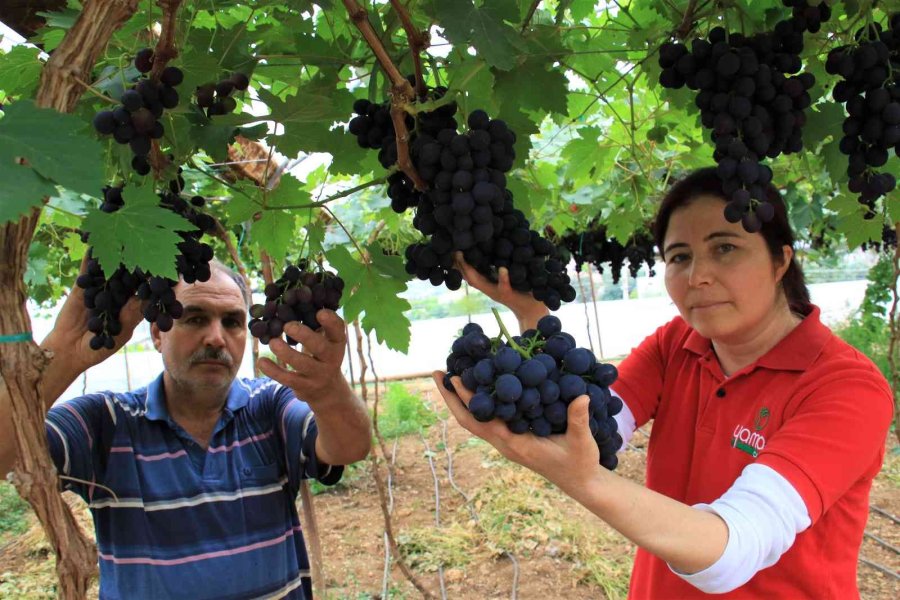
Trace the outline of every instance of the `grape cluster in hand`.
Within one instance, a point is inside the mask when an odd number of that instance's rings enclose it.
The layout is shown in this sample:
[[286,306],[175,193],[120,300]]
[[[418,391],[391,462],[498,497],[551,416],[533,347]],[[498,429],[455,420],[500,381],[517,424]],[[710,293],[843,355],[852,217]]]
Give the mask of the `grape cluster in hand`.
[[766,188],[772,179],[772,170],[760,161],[803,150],[802,129],[806,122],[805,110],[813,103],[809,91],[815,83],[815,77],[807,72],[800,74],[804,32],[816,29],[831,16],[827,5],[809,7],[804,1],[786,3],[794,8],[794,16],[777,23],[773,31],[748,37],[738,33],[729,33],[722,27],[713,28],[706,39],[694,39],[689,47],[680,43],[666,43],[660,48],[659,62],[661,69],[660,82],[664,87],[676,89],[686,86],[698,92],[695,102],[700,111],[702,125],[711,130],[717,171],[729,201],[724,210],[728,222],[741,222],[746,231],[755,232],[774,217],[774,206],[767,200]]
[[111,349],[115,347],[114,337],[122,332],[122,325],[120,315],[122,308],[135,293],[143,276],[140,270],[130,271],[121,265],[108,279],[97,260],[89,255],[86,271],[77,277],[76,284],[84,290],[84,303],[88,311],[87,329],[95,335],[88,341],[92,350]]
[[[406,174],[399,171],[388,177],[388,193],[393,211],[400,213],[415,207],[414,227],[426,238],[421,242],[410,245],[405,252],[407,272],[436,286],[443,285],[452,290],[459,289],[463,277],[454,264],[454,252],[462,252],[465,260],[487,278],[497,282],[497,268],[509,268],[511,286],[518,291],[528,292],[554,310],[575,298],[575,291],[554,245],[531,229],[523,213],[514,207],[512,193],[507,189],[505,173],[512,169],[515,158],[515,135],[502,120],[492,119],[482,110],[471,111],[467,120],[468,130],[460,133],[455,115],[458,105],[452,101],[432,111],[404,117],[410,133],[410,156],[418,174],[430,189],[418,191]],[[363,148],[378,148],[381,164],[387,168],[397,161],[395,131],[388,104],[376,105],[360,99],[353,108],[357,114],[350,122],[350,130]],[[425,99],[439,100],[446,94],[446,88],[434,88]]]
[[[164,128],[161,118],[165,109],[175,108],[179,102],[179,95],[175,88],[183,81],[183,73],[178,67],[168,66],[162,71],[159,81],[141,77],[136,84],[125,91],[120,99],[121,106],[113,110],[104,110],[95,115],[93,122],[96,131],[103,135],[112,135],[116,142],[129,145],[133,154],[132,167],[139,175],[147,175],[151,169],[148,158],[151,148],[151,140],[158,139],[164,135]],[[147,73],[152,69],[153,53],[151,49],[142,49],[135,58],[135,65],[140,72]]]
[[877,22],[856,32],[856,45],[841,46],[830,51],[826,63],[826,71],[841,78],[834,86],[832,94],[836,102],[845,103],[848,115],[843,124],[844,137],[840,140],[840,151],[848,157],[848,186],[851,192],[858,194],[858,202],[868,207],[864,218],[871,219],[877,216],[876,201],[895,189],[898,183],[894,173],[876,171],[886,164],[892,151],[900,157],[900,82],[896,82],[892,73],[900,61],[900,12],[891,16],[889,29],[884,29]]
[[233,91],[245,91],[249,85],[249,79],[247,75],[236,71],[229,77],[216,82],[211,82],[200,85],[195,89],[196,102],[201,109],[205,109],[208,117],[228,114],[234,111],[238,105],[232,95]]
[[635,277],[642,266],[646,263],[650,276],[654,276],[655,256],[653,237],[644,232],[636,232],[623,244],[613,237],[609,237],[605,226],[593,220],[583,233],[567,232],[559,241],[564,258],[569,257],[575,261],[576,270],[580,271],[585,262],[594,265],[600,273],[604,273],[604,267],[609,267],[614,285],[618,283],[627,259],[630,276]]
[[[321,327],[315,315],[318,311],[324,308],[336,311],[339,306],[345,282],[331,271],[311,270],[308,261],[304,260],[297,265],[289,265],[279,279],[265,287],[266,304],[256,304],[251,307],[250,312],[252,318],[249,324],[250,333],[264,344],[282,335],[285,324],[292,321],[300,321],[315,331]],[[296,345],[297,341],[286,335],[287,344]]]
[[622,410],[622,401],[610,393],[609,388],[618,377],[614,365],[599,363],[590,350],[576,347],[576,342],[570,334],[563,332],[560,320],[555,315],[547,315],[539,321],[536,330],[529,330],[511,339],[519,349],[498,339],[490,339],[477,324],[469,323],[453,344],[447,360],[447,376],[443,382],[447,389],[454,390],[449,377],[460,376],[464,386],[474,394],[469,402],[468,409],[479,422],[487,422],[496,418],[505,422],[510,431],[517,434],[530,433],[542,437],[567,431],[568,405],[577,397],[585,394],[589,396],[590,430],[600,450],[600,464],[611,471],[619,464],[616,453],[623,443],[614,416]]

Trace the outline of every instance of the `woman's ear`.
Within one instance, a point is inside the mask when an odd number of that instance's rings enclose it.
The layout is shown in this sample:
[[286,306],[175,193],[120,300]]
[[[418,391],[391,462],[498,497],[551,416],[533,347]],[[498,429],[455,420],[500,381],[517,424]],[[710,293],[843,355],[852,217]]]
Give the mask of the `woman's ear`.
[[782,257],[781,264],[776,264],[775,275],[776,282],[781,282],[791,263],[794,256],[794,251],[792,247],[788,245],[782,245]]

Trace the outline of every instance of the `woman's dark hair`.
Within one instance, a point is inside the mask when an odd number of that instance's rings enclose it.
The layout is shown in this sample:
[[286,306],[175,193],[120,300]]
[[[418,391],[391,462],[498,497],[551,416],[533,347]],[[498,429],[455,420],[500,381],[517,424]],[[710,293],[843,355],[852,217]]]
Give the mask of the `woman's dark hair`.
[[[665,195],[658,210],[653,226],[655,242],[662,257],[664,240],[671,217],[674,211],[687,205],[700,196],[708,195],[720,198],[724,205],[728,200],[714,166],[696,170],[676,182]],[[763,236],[771,255],[776,262],[781,262],[784,258],[783,245],[794,246],[794,233],[789,223],[783,199],[775,186],[770,183],[764,187],[766,199],[775,207],[774,218],[763,226],[759,233]],[[794,256],[781,281],[791,311],[806,315],[812,309],[804,275]]]

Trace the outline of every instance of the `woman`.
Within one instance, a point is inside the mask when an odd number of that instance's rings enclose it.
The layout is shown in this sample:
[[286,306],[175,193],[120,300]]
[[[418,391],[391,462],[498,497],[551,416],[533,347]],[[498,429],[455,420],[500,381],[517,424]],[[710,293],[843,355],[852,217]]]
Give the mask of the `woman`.
[[[821,324],[819,309],[810,303],[802,272],[794,257],[793,237],[778,190],[767,189],[777,215],[758,233],[748,233],[722,216],[726,198],[714,169],[702,169],[677,182],[662,201],[655,224],[655,238],[666,266],[664,283],[681,316],[658,329],[622,362],[613,391],[626,405],[616,420],[626,442],[636,428],[654,419],[648,452],[646,488],[598,466],[599,453],[588,426],[588,398],[582,395],[569,406],[567,433],[549,438],[512,434],[501,421],[478,423],[464,407],[471,395],[455,377],[457,395],[441,386],[443,373],[434,373],[437,386],[457,420],[472,433],[489,441],[506,457],[542,475],[639,546],[630,585],[631,598],[686,598],[729,592],[733,598],[857,598],[856,563],[867,516],[869,489],[882,464],[885,437],[892,419],[893,397],[887,382],[870,361]],[[462,264],[468,282],[513,310],[523,329],[533,326],[547,310],[529,296],[513,291],[505,271],[495,285]]]

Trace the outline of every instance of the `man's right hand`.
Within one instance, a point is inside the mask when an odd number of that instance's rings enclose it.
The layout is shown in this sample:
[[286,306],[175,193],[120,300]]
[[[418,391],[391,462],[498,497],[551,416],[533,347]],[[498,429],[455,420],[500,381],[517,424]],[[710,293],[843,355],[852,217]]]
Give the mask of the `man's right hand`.
[[461,253],[456,253],[456,265],[469,285],[479,290],[493,300],[509,308],[518,319],[521,331],[535,327],[539,319],[550,313],[545,304],[537,300],[530,294],[520,292],[512,288],[509,278],[508,269],[501,267],[498,271],[498,283],[492,282],[465,261]]
[[64,361],[73,369],[77,369],[79,373],[102,362],[114,354],[131,339],[134,329],[142,319],[140,300],[136,296],[131,298],[122,309],[119,316],[122,326],[122,331],[115,339],[115,346],[111,349],[94,350],[90,348],[90,341],[95,335],[87,329],[89,312],[84,303],[84,290],[74,284],[61,309],[52,330],[41,344],[42,349],[54,351],[54,361]]

